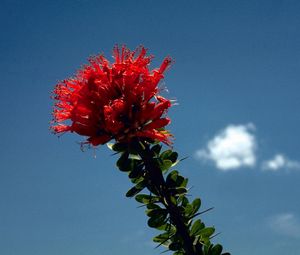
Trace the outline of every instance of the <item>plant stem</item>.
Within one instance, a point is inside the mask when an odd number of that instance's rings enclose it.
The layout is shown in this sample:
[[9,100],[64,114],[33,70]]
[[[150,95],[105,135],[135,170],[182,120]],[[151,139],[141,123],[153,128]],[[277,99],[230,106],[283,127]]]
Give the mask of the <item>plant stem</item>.
[[196,248],[193,244],[193,238],[190,236],[188,226],[185,225],[184,219],[179,207],[171,201],[171,195],[168,187],[164,178],[161,170],[154,160],[154,153],[150,149],[149,144],[143,143],[144,148],[138,147],[140,148],[138,152],[140,156],[144,162],[146,170],[148,174],[149,181],[156,189],[160,197],[162,203],[165,207],[169,213],[171,222],[176,228],[178,233],[181,237],[183,241],[183,248],[186,254],[187,255],[203,255],[202,248],[201,244],[196,245]]

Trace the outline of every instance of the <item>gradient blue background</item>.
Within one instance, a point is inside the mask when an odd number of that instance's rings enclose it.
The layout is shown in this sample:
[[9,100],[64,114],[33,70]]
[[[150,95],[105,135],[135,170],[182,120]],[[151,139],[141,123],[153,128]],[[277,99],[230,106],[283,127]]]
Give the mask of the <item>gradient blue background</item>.
[[130,186],[126,175],[117,171],[114,166],[115,159],[105,145],[94,151],[81,152],[77,142],[82,141],[82,137],[66,134],[59,139],[48,131],[53,103],[50,98],[50,92],[58,81],[72,75],[81,64],[85,63],[88,56],[102,52],[110,58],[112,46],[118,43],[133,48],[143,43],[156,57],[152,67],[157,66],[165,55],[171,55],[176,61],[166,76],[165,83],[170,91],[168,97],[175,98],[180,104],[169,111],[173,122],[170,127],[176,138],[174,147],[182,156],[191,156],[180,165],[180,170],[190,179],[191,193],[202,198],[204,209],[213,206],[214,210],[202,217],[208,225],[214,225],[221,234],[213,241],[222,243],[226,250],[236,255],[300,255],[300,239],[272,231],[267,224],[269,217],[278,213],[293,212],[299,219],[300,215],[299,191],[300,171],[271,173],[263,172],[257,168],[224,173],[193,158],[194,151],[203,147],[209,138],[228,124],[243,124],[251,122],[256,126],[259,146],[258,157],[270,157],[279,150],[296,160],[300,159],[299,129],[300,119],[299,109],[300,105],[300,2],[295,0],[251,1],[236,0],[216,1],[156,1],[152,0],[112,1],[77,0],[69,1],[37,1],[1,0],[0,5],[0,70],[1,74],[0,127],[1,136],[0,157],[1,161],[0,178],[0,255],[117,255],[159,254],[160,250],[154,250],[151,239],[156,232],[147,228],[143,209],[137,209],[136,201],[125,198],[124,194]]

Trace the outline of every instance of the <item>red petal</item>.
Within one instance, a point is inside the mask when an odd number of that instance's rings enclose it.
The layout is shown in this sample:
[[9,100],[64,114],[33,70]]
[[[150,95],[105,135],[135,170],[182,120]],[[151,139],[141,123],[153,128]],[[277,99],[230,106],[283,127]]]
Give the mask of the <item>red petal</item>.
[[89,138],[88,141],[90,143],[94,146],[101,145],[99,144],[104,144],[110,140],[111,140],[111,137],[107,135],[101,135],[103,136],[91,137]]
[[51,129],[52,129],[54,133],[61,133],[66,132],[71,130],[70,126],[64,125],[61,124],[61,125],[52,126]]
[[159,71],[161,73],[163,73],[170,65],[172,61],[170,57],[168,57],[164,59],[163,63],[162,63],[160,68]]
[[162,119],[158,119],[153,121],[147,125],[142,129],[146,130],[155,129],[161,128],[169,124],[172,121],[168,118],[160,118]]

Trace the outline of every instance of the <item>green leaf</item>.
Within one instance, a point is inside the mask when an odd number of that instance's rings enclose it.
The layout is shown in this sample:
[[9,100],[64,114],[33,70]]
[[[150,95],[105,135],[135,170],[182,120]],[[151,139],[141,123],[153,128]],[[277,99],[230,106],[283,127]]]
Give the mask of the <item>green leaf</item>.
[[132,180],[130,181],[134,184],[137,184],[146,179],[142,176],[139,177],[130,179]]
[[158,208],[160,209],[151,209],[146,211],[147,216],[152,217],[161,217],[162,215],[166,216],[168,213],[166,209]]
[[168,248],[169,248],[169,250],[173,251],[177,251],[181,249],[182,247],[181,243],[178,242],[174,242],[170,244]]
[[174,186],[174,183],[176,183],[176,178],[177,180],[178,174],[179,174],[177,170],[173,170],[173,171],[169,173],[166,179],[166,184],[169,186]]
[[127,165],[125,166],[124,167],[125,170],[126,168],[127,172],[131,172],[136,169],[139,170],[140,170],[142,166],[138,168],[136,167],[140,165],[140,160],[133,159],[129,158],[127,162]]
[[216,245],[212,247],[210,254],[211,255],[221,255],[223,248],[220,244],[216,244]]
[[[138,171],[142,166],[143,168],[142,160],[141,162],[140,158],[130,154],[129,153],[128,151],[124,152],[123,152],[121,156],[118,160],[117,163],[117,167],[118,167],[120,171],[126,172],[130,172],[134,170]],[[140,166],[140,168],[138,169],[135,168],[138,166]]]
[[113,150],[117,152],[122,152],[128,149],[128,144],[124,143],[116,143],[112,145],[111,148]]
[[193,212],[196,213],[199,209],[201,205],[201,201],[200,198],[196,198],[192,203],[193,208]]
[[172,152],[170,156],[169,155],[169,160],[171,160],[174,164],[176,162],[178,157],[178,153],[176,152]]
[[167,150],[163,152],[160,156],[161,159],[164,160],[169,160],[173,162],[171,163],[175,163],[178,157],[178,153],[176,152],[171,151],[173,150]]
[[208,246],[212,244],[211,243],[209,237],[202,237],[201,235],[201,241],[199,242],[204,244],[204,246]]
[[170,235],[168,234],[170,233],[166,232],[161,234],[160,234],[154,237],[153,240],[155,242],[161,243],[162,244],[168,240]]
[[143,164],[139,162],[135,162],[135,163],[132,170],[130,172],[128,176],[131,180],[132,179],[138,178],[142,176],[144,172],[143,169],[144,165]]
[[129,158],[129,153],[127,152],[123,152],[120,158],[118,159],[116,165],[117,163],[117,167],[121,170],[119,171],[126,171],[124,172],[128,171],[127,168],[128,170],[128,165],[127,167],[129,159],[128,156]]
[[177,200],[174,196],[170,196],[170,199],[172,203],[173,204],[177,206]]
[[176,227],[169,223],[167,223],[163,225],[157,228],[157,229],[161,231],[165,231],[169,233],[171,234],[169,235],[173,235],[175,234],[177,230],[176,231]]
[[148,205],[147,203],[147,209],[160,209],[162,208],[158,205],[153,203],[149,203]]
[[187,189],[183,187],[178,187],[170,189],[170,193],[173,195],[182,195],[187,193]]
[[174,255],[184,255],[186,254],[182,251],[176,251],[176,252],[172,254]]
[[[213,246],[214,245],[210,244],[208,245],[204,245],[203,248],[204,255],[210,255],[211,250]],[[199,236],[197,236],[198,237],[197,244],[199,240]]]
[[168,170],[172,167],[172,161],[170,160],[163,160],[162,164],[160,164],[160,168],[162,172],[164,172]]
[[130,159],[138,160],[136,161],[141,161],[141,157],[139,155],[131,154],[129,156]]
[[198,198],[194,200],[191,204],[187,204],[184,206],[184,210],[187,217],[192,218],[198,214],[195,215],[196,211],[197,212],[201,205],[201,200]]
[[140,194],[135,197],[136,201],[140,203],[147,204],[155,202],[158,202],[159,201],[159,197],[158,197],[144,194]]
[[166,222],[166,218],[168,214],[166,210],[160,209],[162,210],[157,210],[153,209],[158,212],[154,212],[150,214],[153,216],[149,218],[148,223],[149,227],[156,228],[157,228],[165,224]]
[[136,186],[135,186],[129,190],[126,194],[126,197],[132,197],[139,193],[142,189],[136,188]]
[[201,221],[201,219],[200,221],[199,219],[195,221],[192,226],[191,231],[191,235],[196,236],[198,235],[205,226]]
[[144,180],[142,181],[137,184],[126,193],[126,197],[132,197],[139,193],[141,191],[146,187],[146,181]]
[[179,187],[175,189],[177,194],[179,195],[186,194],[187,193],[187,189],[183,187]]
[[182,199],[182,206],[185,207],[189,204],[189,202],[188,198],[184,197]]
[[215,228],[213,227],[208,227],[204,228],[197,234],[201,236],[201,239],[208,238],[215,232]]
[[180,187],[186,185],[187,181],[183,176],[179,175],[178,171],[177,170],[173,170],[167,177],[166,179],[166,183],[168,187]]
[[135,198],[137,202],[145,204],[148,204],[152,197],[152,196],[144,194],[140,194],[135,197]]
[[160,156],[162,159],[168,159],[171,154],[172,154],[172,150],[167,150],[163,152],[162,152]]
[[183,182],[182,182],[180,186],[182,187],[186,187],[188,182],[188,178],[185,178]]
[[194,209],[192,205],[191,204],[187,204],[184,209],[184,211],[186,215],[186,216],[190,217],[193,213]]
[[162,147],[160,144],[158,144],[154,146],[151,148],[151,151],[155,153],[155,155],[159,155],[160,152]]

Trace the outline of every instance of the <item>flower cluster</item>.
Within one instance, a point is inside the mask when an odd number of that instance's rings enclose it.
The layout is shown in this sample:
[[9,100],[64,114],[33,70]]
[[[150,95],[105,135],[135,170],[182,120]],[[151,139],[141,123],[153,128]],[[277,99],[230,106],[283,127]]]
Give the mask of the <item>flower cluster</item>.
[[170,145],[171,134],[163,128],[170,123],[170,119],[163,116],[171,105],[171,101],[159,95],[159,90],[158,85],[165,71],[170,66],[171,60],[169,57],[165,58],[159,69],[150,70],[149,66],[153,57],[147,55],[146,49],[142,46],[133,51],[131,51],[124,46],[120,49],[115,47],[113,53],[114,63],[110,63],[103,55],[96,56],[90,59],[88,64],[78,71],[75,77],[63,81],[57,84],[53,92],[53,97],[56,101],[53,113],[53,124],[51,128],[55,134],[67,132],[75,132],[80,135],[87,136],[87,143],[96,146],[107,142],[112,139],[114,139],[119,142],[128,142],[134,137],[141,137],[160,141]]

